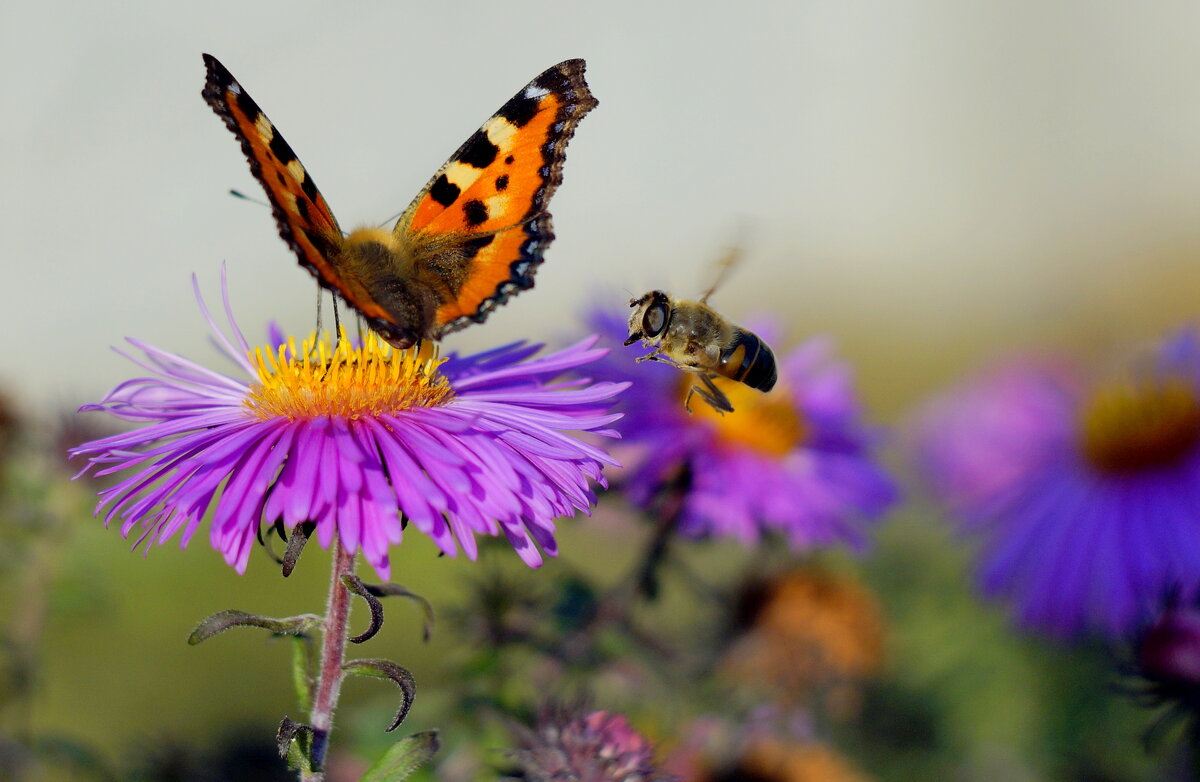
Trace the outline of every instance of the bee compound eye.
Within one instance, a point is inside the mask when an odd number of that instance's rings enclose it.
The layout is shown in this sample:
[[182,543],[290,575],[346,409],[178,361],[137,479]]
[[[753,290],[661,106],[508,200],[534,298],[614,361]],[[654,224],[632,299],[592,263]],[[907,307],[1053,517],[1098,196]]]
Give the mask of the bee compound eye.
[[656,303],[648,309],[644,318],[643,331],[650,336],[657,336],[663,331],[666,325],[667,315],[666,306],[661,303]]

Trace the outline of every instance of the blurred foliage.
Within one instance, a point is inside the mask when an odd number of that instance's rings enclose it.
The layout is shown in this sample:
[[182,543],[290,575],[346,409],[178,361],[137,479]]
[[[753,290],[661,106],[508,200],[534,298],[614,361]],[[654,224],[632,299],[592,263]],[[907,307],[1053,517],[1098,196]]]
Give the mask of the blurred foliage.
[[[400,661],[417,679],[417,700],[399,736],[383,732],[398,705],[393,685],[350,680],[340,701],[329,780],[355,780],[403,735],[437,727],[443,743],[436,762],[412,779],[493,780],[509,769],[514,725],[529,722],[548,698],[587,698],[598,707],[623,712],[660,747],[661,757],[688,778],[753,778],[771,763],[839,770],[828,778],[1125,781],[1184,779],[1174,734],[1147,753],[1140,739],[1156,715],[1138,707],[1117,688],[1120,649],[1055,644],[1018,633],[997,608],[979,602],[971,589],[969,552],[929,510],[913,503],[880,527],[873,552],[861,560],[837,553],[800,557],[775,540],[753,552],[730,543],[668,540],[611,494],[592,517],[562,523],[561,556],[538,571],[527,570],[503,543],[484,546],[478,562],[440,557],[429,542],[411,533],[396,554],[396,580],[431,602],[438,619],[431,641],[423,642],[424,610],[417,600],[387,600],[385,623],[371,653]],[[35,441],[8,415],[0,480],[0,583],[4,596],[0,637],[0,776],[6,779],[259,780],[291,778],[274,753],[273,731],[283,714],[295,714],[287,643],[239,628],[192,649],[186,635],[201,617],[229,607],[285,615],[321,610],[329,555],[312,545],[286,581],[268,556],[256,556],[246,576],[236,576],[206,544],[202,531],[186,553],[173,544],[131,557],[118,534],[91,517],[95,484],[69,481],[56,436]],[[805,594],[817,602],[764,631],[772,579],[787,573],[816,574]],[[762,662],[778,640],[814,650],[786,688],[776,679],[750,680],[798,655]],[[354,632],[365,626],[367,612],[355,604]],[[856,643],[856,664],[837,662]],[[776,634],[792,621],[803,635]]]

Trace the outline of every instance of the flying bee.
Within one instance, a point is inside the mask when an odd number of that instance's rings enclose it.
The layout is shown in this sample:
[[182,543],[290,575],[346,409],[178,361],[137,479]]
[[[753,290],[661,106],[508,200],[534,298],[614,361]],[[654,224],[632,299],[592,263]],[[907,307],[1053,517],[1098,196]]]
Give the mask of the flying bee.
[[657,289],[629,301],[633,310],[629,322],[629,334],[624,343],[627,347],[640,339],[645,346],[654,348],[653,352],[638,358],[636,362],[653,361],[672,365],[684,371],[696,374],[701,384],[690,387],[684,402],[685,409],[691,414],[690,401],[695,393],[721,414],[735,410],[729,399],[712,380],[720,375],[763,392],[771,391],[778,379],[774,353],[757,335],[730,322],[709,306],[706,302],[723,280],[727,272],[737,261],[739,253],[732,250],[721,263],[721,271],[712,286],[696,301],[677,299]]

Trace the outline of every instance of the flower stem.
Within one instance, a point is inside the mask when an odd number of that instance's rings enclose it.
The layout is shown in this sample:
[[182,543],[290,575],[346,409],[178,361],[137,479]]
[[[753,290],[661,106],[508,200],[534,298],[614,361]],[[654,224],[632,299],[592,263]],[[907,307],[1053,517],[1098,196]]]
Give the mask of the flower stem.
[[349,621],[351,594],[342,581],[343,576],[353,574],[355,569],[355,554],[347,552],[335,535],[333,547],[333,562],[328,603],[325,619],[318,683],[309,722],[313,730],[312,759],[313,771],[301,774],[301,782],[322,782],[324,775],[323,769],[333,717],[343,677],[343,664]]

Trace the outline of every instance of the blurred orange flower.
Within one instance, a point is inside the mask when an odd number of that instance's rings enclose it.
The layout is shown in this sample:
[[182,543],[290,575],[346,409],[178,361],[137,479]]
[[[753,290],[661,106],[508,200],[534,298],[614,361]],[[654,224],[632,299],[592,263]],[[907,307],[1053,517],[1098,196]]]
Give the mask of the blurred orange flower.
[[855,577],[818,566],[805,566],[753,585],[744,593],[740,612],[744,630],[726,651],[724,670],[739,681],[770,693],[773,699],[791,703],[808,700],[823,692],[826,706],[845,713],[857,704],[857,683],[877,672],[883,660],[884,628],[881,613],[873,596]]

